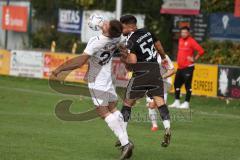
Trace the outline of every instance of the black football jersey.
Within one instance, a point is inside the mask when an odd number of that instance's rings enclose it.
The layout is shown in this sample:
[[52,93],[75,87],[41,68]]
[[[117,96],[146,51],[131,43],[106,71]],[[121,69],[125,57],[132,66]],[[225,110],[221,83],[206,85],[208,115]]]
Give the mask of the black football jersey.
[[157,54],[154,44],[157,40],[155,36],[144,28],[140,29],[139,29],[129,35],[127,39],[127,46],[131,53],[135,54],[137,58],[137,62],[157,62]]

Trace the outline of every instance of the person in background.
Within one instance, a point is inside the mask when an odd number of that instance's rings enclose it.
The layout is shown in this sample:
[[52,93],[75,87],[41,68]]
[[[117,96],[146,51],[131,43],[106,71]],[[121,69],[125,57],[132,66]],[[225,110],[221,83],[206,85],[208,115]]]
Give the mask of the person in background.
[[[180,31],[181,31],[179,40],[177,58],[178,69],[177,70],[175,79],[174,83],[175,93],[175,100],[173,104],[169,105],[169,107],[176,108],[184,109],[188,109],[189,107],[189,103],[191,98],[192,92],[192,86],[191,88],[192,83],[192,79],[194,71],[194,62],[196,62],[204,53],[204,49],[197,43],[195,39],[191,37],[190,32],[190,28],[188,27],[182,27]],[[184,83],[185,85],[186,93],[185,102],[181,104],[180,103],[180,93],[181,87]],[[196,50],[198,53],[195,57],[194,53]]]

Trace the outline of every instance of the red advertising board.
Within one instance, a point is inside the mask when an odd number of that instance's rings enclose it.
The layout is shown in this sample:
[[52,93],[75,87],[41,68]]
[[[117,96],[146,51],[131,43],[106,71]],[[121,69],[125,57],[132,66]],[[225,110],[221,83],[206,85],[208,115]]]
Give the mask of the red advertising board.
[[27,31],[28,15],[28,9],[27,7],[19,6],[3,6],[2,11],[3,11],[2,18],[2,29],[6,30],[10,30],[20,32],[25,32]]
[[235,11],[234,16],[236,17],[240,17],[240,0],[235,0]]
[[160,11],[161,14],[170,14],[187,15],[198,15],[200,11],[201,1],[199,0],[164,0],[163,4]]

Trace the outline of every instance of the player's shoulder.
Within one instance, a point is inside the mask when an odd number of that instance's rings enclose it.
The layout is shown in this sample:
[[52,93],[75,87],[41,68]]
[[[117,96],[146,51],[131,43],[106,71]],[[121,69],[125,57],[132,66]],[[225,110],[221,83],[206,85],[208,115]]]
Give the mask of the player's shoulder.
[[141,29],[137,29],[130,37],[129,40],[134,41],[136,41],[140,38],[141,39],[152,35],[151,34],[146,28],[139,28]]
[[98,36],[93,36],[95,37],[91,37],[88,42],[88,44],[92,44],[97,42],[100,41],[100,37]]

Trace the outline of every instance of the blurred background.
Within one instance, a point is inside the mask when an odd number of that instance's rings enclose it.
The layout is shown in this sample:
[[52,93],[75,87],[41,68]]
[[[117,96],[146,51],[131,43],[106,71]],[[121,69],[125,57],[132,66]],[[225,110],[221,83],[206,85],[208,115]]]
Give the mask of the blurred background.
[[[236,65],[240,64],[239,42],[240,38],[240,24],[238,16],[233,13],[238,12],[239,8],[235,9],[235,0],[228,0],[224,1],[220,0],[198,0],[200,8],[194,13],[186,12],[182,12],[178,13],[170,10],[160,13],[160,9],[163,4],[163,0],[130,0],[132,1],[122,0],[122,14],[130,13],[138,15],[141,20],[141,27],[146,27],[151,31],[156,34],[161,41],[165,49],[172,59],[176,59],[177,34],[181,26],[186,25],[190,26],[192,30],[192,34],[204,47],[208,54],[202,58],[202,63]],[[0,5],[1,8],[6,5],[26,7],[27,13],[23,18],[25,23],[24,30],[20,31],[15,28],[8,29],[0,27],[0,47],[11,50],[15,49],[40,50],[51,50],[51,45],[55,45],[55,51],[71,53],[74,47],[77,53],[81,53],[88,39],[86,31],[86,25],[82,24],[86,19],[85,12],[99,10],[104,14],[108,16],[116,16],[116,0],[40,0],[33,0],[29,1],[19,0],[1,0]],[[220,28],[218,34],[215,27],[217,24],[222,25],[222,17],[227,14],[226,23],[226,28]],[[8,13],[3,13],[3,8],[0,11],[0,18],[3,18]],[[15,11],[19,13],[21,11],[16,8]],[[71,28],[75,26],[79,28]],[[69,24],[64,26],[63,24]],[[78,19],[76,20],[76,15]],[[74,17],[76,21],[74,22]]]

